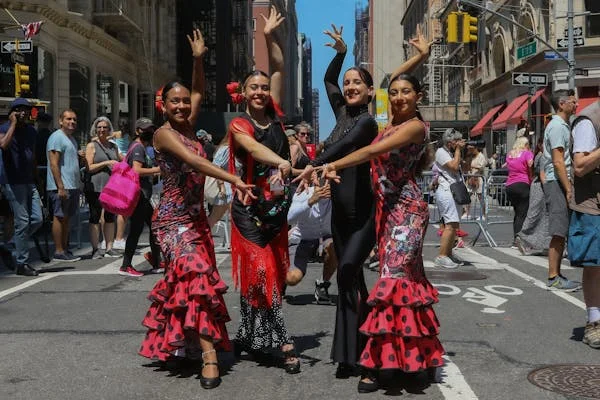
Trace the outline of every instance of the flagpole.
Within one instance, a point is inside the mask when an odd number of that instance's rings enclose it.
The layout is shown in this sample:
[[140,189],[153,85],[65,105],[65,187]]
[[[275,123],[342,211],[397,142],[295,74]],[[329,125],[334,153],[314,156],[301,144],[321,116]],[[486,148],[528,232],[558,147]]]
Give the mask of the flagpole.
[[7,8],[4,8],[5,12],[9,15],[18,26],[21,26],[20,22],[19,22]]

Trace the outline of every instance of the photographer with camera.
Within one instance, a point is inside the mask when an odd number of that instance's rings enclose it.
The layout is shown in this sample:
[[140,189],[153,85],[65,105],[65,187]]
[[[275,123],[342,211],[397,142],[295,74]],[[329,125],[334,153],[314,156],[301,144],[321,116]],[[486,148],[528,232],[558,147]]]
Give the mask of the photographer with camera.
[[434,259],[434,265],[449,269],[457,268],[460,264],[455,262],[452,258],[452,249],[459,224],[459,212],[461,205],[457,203],[451,190],[451,185],[457,182],[462,182],[463,178],[460,171],[462,156],[462,152],[466,143],[462,138],[462,134],[454,129],[448,128],[442,136],[442,141],[443,145],[435,152],[435,167],[439,171],[438,182],[438,186],[436,192],[436,201],[440,214],[443,219],[445,224],[441,238],[439,255]]

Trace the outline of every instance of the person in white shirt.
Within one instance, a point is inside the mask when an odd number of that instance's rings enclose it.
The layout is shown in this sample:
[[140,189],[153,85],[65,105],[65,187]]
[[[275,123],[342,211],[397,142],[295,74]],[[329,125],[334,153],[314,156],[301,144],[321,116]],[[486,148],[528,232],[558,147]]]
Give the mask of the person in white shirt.
[[337,261],[331,237],[331,194],[328,182],[320,186],[312,186],[303,191],[294,194],[288,214],[288,225],[296,225],[290,232],[290,242],[300,240],[296,249],[292,263],[286,277],[286,285],[295,286],[301,281],[306,273],[308,261],[318,248],[322,241],[324,260],[322,280],[315,281],[315,300],[319,303],[331,304],[331,299],[328,292],[330,284],[330,279],[337,267]]

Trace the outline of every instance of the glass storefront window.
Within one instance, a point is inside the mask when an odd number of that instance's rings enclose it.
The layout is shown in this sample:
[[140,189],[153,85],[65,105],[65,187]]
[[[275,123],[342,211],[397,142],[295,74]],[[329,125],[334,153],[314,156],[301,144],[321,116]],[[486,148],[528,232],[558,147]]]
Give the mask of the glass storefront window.
[[119,114],[118,119],[119,129],[124,130],[129,133],[131,133],[133,128],[132,113],[132,95],[131,86],[125,82],[119,81]]
[[96,116],[104,116],[108,117],[112,121],[113,119],[113,112],[112,108],[113,98],[113,78],[107,75],[98,74],[96,79],[97,85],[97,97]]
[[76,112],[78,120],[78,129],[74,136],[80,145],[80,148],[85,146],[89,141],[89,129],[91,124],[89,112],[90,90],[90,71],[88,67],[75,62],[69,62],[69,68],[70,108]]
[[54,111],[54,106],[52,102],[54,90],[54,67],[55,63],[53,54],[43,49],[38,47],[37,52],[37,98],[43,101],[47,101],[48,103],[46,111],[52,115]]

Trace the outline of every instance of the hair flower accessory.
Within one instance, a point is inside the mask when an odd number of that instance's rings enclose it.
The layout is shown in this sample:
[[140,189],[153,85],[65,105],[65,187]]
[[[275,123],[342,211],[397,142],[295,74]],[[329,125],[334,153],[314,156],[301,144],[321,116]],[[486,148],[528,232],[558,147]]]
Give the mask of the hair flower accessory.
[[229,93],[229,94],[232,100],[233,104],[240,104],[244,101],[244,97],[241,92],[242,88],[239,82],[231,82],[226,85],[227,92]]

